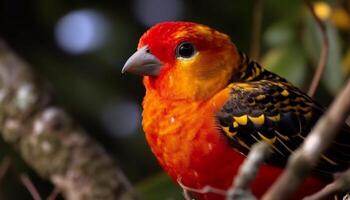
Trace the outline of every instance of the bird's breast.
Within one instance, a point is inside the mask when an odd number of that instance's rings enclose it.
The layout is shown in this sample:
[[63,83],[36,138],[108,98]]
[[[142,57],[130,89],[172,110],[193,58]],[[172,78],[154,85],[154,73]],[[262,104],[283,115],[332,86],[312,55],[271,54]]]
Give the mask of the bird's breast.
[[199,103],[194,103],[175,101],[170,101],[162,99],[154,95],[155,96],[146,95],[143,104],[143,118],[142,123],[146,136],[146,138],[153,152],[164,167],[173,167],[176,165],[180,165],[185,166],[189,165],[188,160],[190,159],[185,159],[191,151],[193,143],[198,135],[203,124],[205,116],[199,117],[200,107]]
[[[232,177],[242,160],[243,156],[234,151],[229,145],[226,139],[217,126],[215,118],[215,105],[208,102],[171,101],[162,99],[156,95],[147,93],[144,99],[143,106],[143,128],[145,132],[147,140],[153,152],[162,166],[175,181],[180,179],[192,186],[201,187],[201,183],[214,181],[209,179],[215,179],[220,180],[218,184],[221,186],[232,183],[230,178],[228,183],[219,178],[220,174],[224,176]],[[212,176],[214,172],[218,174],[218,177]]]

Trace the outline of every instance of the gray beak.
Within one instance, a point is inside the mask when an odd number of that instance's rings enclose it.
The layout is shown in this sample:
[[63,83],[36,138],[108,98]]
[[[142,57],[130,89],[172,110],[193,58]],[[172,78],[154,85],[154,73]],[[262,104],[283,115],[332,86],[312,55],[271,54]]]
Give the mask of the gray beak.
[[130,57],[129,58],[124,65],[121,72],[124,73],[127,71],[133,73],[144,76],[155,76],[159,75],[160,70],[162,66],[162,64],[154,55],[150,53],[147,46],[144,46],[138,50]]

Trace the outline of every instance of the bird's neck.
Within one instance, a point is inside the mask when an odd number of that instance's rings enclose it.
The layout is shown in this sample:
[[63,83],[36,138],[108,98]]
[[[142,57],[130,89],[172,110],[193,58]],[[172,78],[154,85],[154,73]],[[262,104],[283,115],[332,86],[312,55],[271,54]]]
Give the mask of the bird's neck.
[[234,73],[236,74],[231,78],[231,82],[248,82],[253,81],[266,80],[282,82],[290,84],[288,82],[288,81],[274,73],[271,72],[263,68],[259,63],[254,60],[249,58],[246,54],[240,51],[239,52],[240,59],[239,62],[239,67],[236,69],[240,69],[238,73]]
[[240,59],[239,63],[239,67],[236,69],[240,69],[240,71],[233,76],[232,79],[233,82],[237,82],[237,81],[241,82],[258,80],[263,77],[260,77],[265,74],[265,70],[264,68],[260,66],[260,64],[255,61],[251,59],[244,53],[240,51],[239,52]]

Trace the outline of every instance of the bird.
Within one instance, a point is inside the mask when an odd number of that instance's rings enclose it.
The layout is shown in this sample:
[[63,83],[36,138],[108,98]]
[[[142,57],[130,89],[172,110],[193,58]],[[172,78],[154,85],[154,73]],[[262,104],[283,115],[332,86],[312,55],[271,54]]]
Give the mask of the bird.
[[[283,171],[289,157],[302,143],[316,122],[325,112],[325,108],[285,79],[274,73],[267,70],[258,63],[239,50],[228,35],[206,25],[183,21],[160,22],[147,30],[140,38],[136,52],[126,61],[121,73],[128,72],[143,76],[143,84],[145,88],[145,94],[142,104],[142,125],[148,145],[164,170],[174,180],[189,188],[198,189],[208,187],[226,190],[231,186],[240,166],[255,143],[263,141],[271,146],[272,154],[260,168],[255,179],[251,185],[251,191],[259,199]],[[350,128],[344,123],[342,129],[330,147],[322,156],[317,165],[291,199],[300,199],[319,190],[332,180],[333,175],[348,168],[350,160]],[[195,199],[206,200],[218,200],[225,199],[223,195],[212,193],[202,194],[194,193]]]

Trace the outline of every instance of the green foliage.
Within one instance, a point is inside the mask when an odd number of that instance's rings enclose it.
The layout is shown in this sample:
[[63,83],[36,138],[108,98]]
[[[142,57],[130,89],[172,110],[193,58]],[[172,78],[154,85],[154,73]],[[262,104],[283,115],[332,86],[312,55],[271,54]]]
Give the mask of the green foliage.
[[142,199],[147,200],[179,200],[183,199],[182,192],[178,186],[175,186],[174,182],[164,173],[160,173],[150,178],[144,180],[137,185],[136,184],[136,189],[142,197]]
[[300,87],[302,86],[305,80],[306,76],[306,71],[307,67],[305,58],[302,51],[300,51],[300,46],[296,45],[291,45],[291,46],[280,48],[274,48],[268,51],[262,59],[262,63],[266,68],[287,79],[287,80]]
[[294,28],[291,24],[291,23],[285,21],[281,21],[271,25],[272,26],[267,27],[265,33],[264,31],[263,40],[266,45],[270,47],[274,47],[285,46],[294,42],[296,39]]

